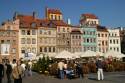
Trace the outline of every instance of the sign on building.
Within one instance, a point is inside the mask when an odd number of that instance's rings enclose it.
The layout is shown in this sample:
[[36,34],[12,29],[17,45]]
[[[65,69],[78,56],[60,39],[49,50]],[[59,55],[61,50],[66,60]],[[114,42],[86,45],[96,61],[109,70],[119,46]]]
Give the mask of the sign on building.
[[1,44],[1,55],[9,55],[10,53],[10,44]]

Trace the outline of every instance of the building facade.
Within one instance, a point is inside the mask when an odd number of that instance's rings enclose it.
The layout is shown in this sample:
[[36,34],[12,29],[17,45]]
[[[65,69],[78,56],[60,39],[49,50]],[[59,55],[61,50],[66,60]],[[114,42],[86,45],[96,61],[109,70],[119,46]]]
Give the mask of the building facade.
[[120,30],[118,29],[108,29],[109,35],[109,50],[114,51],[121,53],[121,48],[120,35]]
[[83,41],[82,38],[82,33],[80,29],[78,28],[74,29],[72,28],[70,35],[71,33],[71,52],[73,53],[77,52],[81,52],[82,50],[82,45],[81,45]]
[[109,46],[108,42],[109,38],[109,33],[106,27],[101,26],[97,26],[97,51],[99,52],[106,53],[108,50],[108,46]]
[[18,46],[19,42],[18,44],[19,40],[19,33],[18,35],[19,31],[19,20],[16,20],[12,21],[7,21],[3,23],[0,29],[0,56],[4,62],[5,61],[7,60],[11,61],[15,59],[19,59],[19,49],[18,51],[19,45]]
[[39,27],[38,30],[38,39],[37,37],[38,43],[38,47],[37,45],[38,49],[37,51],[38,53],[39,54],[45,54],[51,56],[55,55],[56,53],[56,28],[55,27],[51,27],[47,26],[49,27]]
[[17,15],[15,18],[19,20],[20,23],[19,28],[19,57],[21,58],[28,57],[28,53],[33,53],[35,56],[37,53],[37,30],[39,25],[38,22],[38,18],[37,20],[34,16],[34,12],[32,16],[30,15]]
[[92,50],[90,51],[95,51],[96,53],[97,49],[97,28],[96,27],[99,23],[99,21],[97,17],[93,14],[82,14],[80,18],[80,26],[82,30],[83,34],[82,36],[83,40],[82,45],[83,51]]

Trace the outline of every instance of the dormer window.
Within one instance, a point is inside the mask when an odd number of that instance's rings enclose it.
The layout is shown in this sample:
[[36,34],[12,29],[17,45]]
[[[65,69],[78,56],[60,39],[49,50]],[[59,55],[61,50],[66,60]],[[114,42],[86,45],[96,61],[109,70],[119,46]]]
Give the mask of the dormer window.
[[9,26],[8,25],[7,30],[11,30],[11,27]]
[[33,28],[37,27],[36,26],[36,23],[32,23],[31,26]]

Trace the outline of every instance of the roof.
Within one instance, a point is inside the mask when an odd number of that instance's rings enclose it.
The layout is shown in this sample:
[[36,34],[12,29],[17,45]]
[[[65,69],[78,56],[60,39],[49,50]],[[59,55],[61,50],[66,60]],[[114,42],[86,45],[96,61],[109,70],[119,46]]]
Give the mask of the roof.
[[58,14],[62,14],[62,12],[58,9],[53,9],[47,8],[47,12],[49,13]]
[[104,26],[97,26],[97,31],[108,32],[107,28]]
[[86,18],[94,19],[98,19],[98,17],[96,15],[88,13],[80,15]]
[[82,34],[80,30],[78,29],[73,29],[72,31],[71,29],[71,34]]
[[29,15],[18,15],[17,18],[18,19],[20,20],[20,28],[31,28],[32,27],[32,23],[36,24],[35,25],[34,29],[35,28],[42,27],[50,27],[63,26],[71,26],[69,25],[65,22],[62,20],[53,20],[43,19],[39,19]]
[[[27,28],[30,28],[32,26],[32,23],[35,23],[35,26],[40,26],[40,19],[38,19],[34,17],[29,15],[19,15],[17,16],[17,19],[19,19],[20,20],[20,27],[23,28],[27,27]],[[35,28],[37,28],[35,27]]]

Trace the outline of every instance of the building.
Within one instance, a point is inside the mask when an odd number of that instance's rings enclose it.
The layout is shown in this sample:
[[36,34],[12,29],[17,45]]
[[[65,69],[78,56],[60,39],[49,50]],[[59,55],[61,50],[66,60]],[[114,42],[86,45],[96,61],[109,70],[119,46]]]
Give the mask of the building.
[[56,54],[56,32],[57,34],[56,30],[56,26],[52,26],[54,25],[49,22],[51,21],[44,21],[46,22],[41,21],[41,22],[43,25],[42,26],[38,28],[38,37],[37,38],[38,44],[37,48],[38,47],[37,53],[40,54],[45,54],[50,56],[50,57]]
[[107,28],[102,26],[97,26],[97,49],[99,52],[106,53],[108,50],[108,44],[109,34]]
[[120,35],[120,30],[118,29],[108,29],[109,35],[109,50],[113,51],[117,51],[117,52],[121,53],[121,48]]
[[4,22],[0,28],[0,56],[4,62],[5,61],[7,60],[12,61],[14,59],[19,59],[19,52],[18,48],[19,44],[18,46],[19,42],[18,44],[19,40],[19,33],[18,35],[19,31],[19,20],[16,20],[12,21],[8,21]]
[[62,12],[58,9],[54,9],[46,8],[46,19],[52,22],[50,23],[55,26],[56,26],[57,35],[56,33],[57,37],[56,35],[56,48],[57,50],[56,51],[57,53],[63,51],[64,50],[71,51],[71,40],[70,36],[71,26],[67,24],[69,23],[64,22]]
[[80,18],[80,24],[83,25],[88,25],[86,26],[91,25],[95,25],[93,26],[98,25],[99,25],[99,21],[98,17],[93,14],[87,13],[86,14],[82,14]]
[[34,15],[28,15],[16,14],[14,17],[14,19],[18,19],[19,21],[19,54],[20,58],[28,57],[28,53],[33,53],[35,56],[37,53],[37,30],[40,25],[39,23],[39,19],[36,18],[35,13],[34,11],[33,14]]
[[120,37],[121,41],[120,39],[121,43],[121,52],[125,54],[125,28],[123,27],[119,27],[120,31]]
[[82,45],[83,51],[91,50],[92,51],[97,51],[97,34],[96,36],[97,32],[97,28],[96,27],[99,23],[99,21],[97,17],[93,14],[82,14],[80,18],[80,26],[83,33],[82,38],[83,40]]
[[81,28],[72,28],[70,35],[71,33],[71,52],[73,53],[77,52],[81,52],[82,50],[82,45],[81,45],[83,41],[82,38],[82,33],[80,29]]

